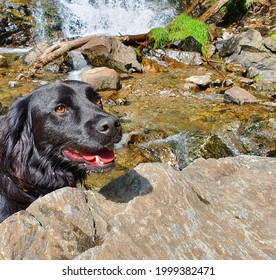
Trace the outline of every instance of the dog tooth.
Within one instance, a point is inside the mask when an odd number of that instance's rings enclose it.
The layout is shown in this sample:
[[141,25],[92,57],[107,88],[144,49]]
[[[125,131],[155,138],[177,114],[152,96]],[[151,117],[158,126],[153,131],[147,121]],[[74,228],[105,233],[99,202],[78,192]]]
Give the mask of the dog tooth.
[[96,159],[96,163],[100,164],[101,161],[100,160],[98,156],[96,156],[95,159]]

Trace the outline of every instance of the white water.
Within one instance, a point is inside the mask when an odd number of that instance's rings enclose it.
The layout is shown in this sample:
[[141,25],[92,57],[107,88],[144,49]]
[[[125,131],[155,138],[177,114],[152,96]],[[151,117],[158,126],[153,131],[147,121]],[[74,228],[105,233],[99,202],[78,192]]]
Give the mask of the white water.
[[21,54],[28,53],[32,48],[33,47],[19,48],[12,48],[0,47],[0,54]]
[[47,36],[45,31],[45,27],[47,24],[47,20],[44,15],[45,12],[42,4],[40,0],[37,0],[32,11],[32,13],[36,21],[36,28],[34,32],[34,38],[36,42],[43,42],[47,41]]
[[161,27],[168,23],[174,16],[176,12],[175,8],[170,5],[167,0],[120,0],[56,0],[57,6],[63,22],[63,26],[62,27],[64,35],[69,38],[93,34],[123,35],[145,33],[154,27]]

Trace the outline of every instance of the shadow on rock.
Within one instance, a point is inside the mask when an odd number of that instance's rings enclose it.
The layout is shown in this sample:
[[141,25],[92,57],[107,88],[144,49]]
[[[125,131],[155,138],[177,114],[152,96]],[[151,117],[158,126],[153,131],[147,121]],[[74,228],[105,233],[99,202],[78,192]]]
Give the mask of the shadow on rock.
[[152,192],[153,188],[149,181],[134,170],[132,170],[127,174],[116,179],[104,187],[100,190],[100,194],[104,196],[109,200],[120,203],[124,203],[128,202],[138,196],[146,195]]

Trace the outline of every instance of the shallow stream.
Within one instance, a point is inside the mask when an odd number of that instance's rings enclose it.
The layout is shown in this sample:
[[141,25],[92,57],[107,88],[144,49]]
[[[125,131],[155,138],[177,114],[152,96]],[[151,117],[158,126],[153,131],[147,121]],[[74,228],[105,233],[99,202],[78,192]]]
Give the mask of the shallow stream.
[[[217,158],[242,154],[249,154],[276,157],[276,119],[275,106],[269,106],[262,104],[240,105],[225,103],[223,93],[225,89],[214,86],[203,90],[188,90],[184,88],[185,79],[193,75],[205,75],[210,72],[213,80],[224,80],[225,76],[208,65],[194,67],[177,64],[168,66],[167,71],[155,69],[143,74],[132,74],[122,77],[121,81],[122,87],[118,92],[114,91],[101,92],[104,98],[104,109],[118,116],[122,124],[124,134],[121,143],[116,145],[117,165],[111,173],[91,175],[87,183],[87,188],[99,188],[141,163],[148,162],[162,162],[167,163],[177,169],[182,169],[198,157],[210,158]],[[175,15],[175,9],[169,0],[158,1],[157,9],[155,0],[124,1],[83,1],[54,0],[50,2],[57,4],[57,10],[62,20],[61,28],[65,36],[85,35],[88,33],[131,34],[147,32],[152,27],[165,25]],[[0,53],[8,60],[8,67],[0,67],[0,112],[4,113],[15,98],[21,95],[26,95],[35,88],[45,82],[75,78],[78,72],[67,74],[53,73],[47,70],[34,79],[23,77],[22,73],[29,68],[23,61],[28,49],[0,49]],[[47,42],[46,33],[41,31],[45,26],[45,17],[53,7],[44,4],[48,1],[41,0],[35,2],[34,11],[38,8],[38,12],[33,14],[36,18],[36,29],[40,36],[40,40]],[[91,15],[97,11],[97,16],[87,18],[87,10]],[[75,67],[78,71],[85,66],[82,62],[79,67]],[[272,101],[263,97],[257,96],[262,101]],[[20,1],[24,4],[30,5],[30,1]],[[132,18],[138,18],[138,22],[133,21]],[[72,52],[72,56],[78,55]]]
[[[250,154],[275,156],[276,151],[275,140],[275,108],[258,104],[241,106],[224,102],[223,95],[215,88],[197,92],[187,91],[183,89],[185,78],[191,75],[202,74],[213,70],[206,67],[178,67],[168,72],[133,74],[121,79],[122,89],[118,91],[106,91],[101,93],[104,98],[104,106],[105,110],[118,116],[122,123],[124,135],[122,141],[116,147],[116,167],[111,173],[91,175],[87,183],[87,187],[99,188],[115,178],[125,173],[140,163],[147,162],[165,162],[178,169],[182,169],[190,162],[199,157],[212,157],[216,158],[241,154]],[[11,87],[11,81],[15,80],[22,71],[28,68],[20,61],[24,53],[4,53],[9,60],[9,67],[0,69],[0,100],[2,107],[9,106],[18,95],[25,95],[43,82],[66,79],[68,75],[47,72],[33,80],[19,79],[15,87]],[[214,71],[212,75],[218,75]]]

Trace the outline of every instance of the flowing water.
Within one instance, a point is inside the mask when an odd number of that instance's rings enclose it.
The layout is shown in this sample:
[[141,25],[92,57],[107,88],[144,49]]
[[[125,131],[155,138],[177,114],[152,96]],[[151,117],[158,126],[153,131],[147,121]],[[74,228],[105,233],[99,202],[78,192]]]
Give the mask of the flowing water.
[[92,34],[100,34],[119,35],[146,33],[152,28],[163,26],[173,18],[177,10],[166,0],[155,1],[151,0],[69,0],[56,0],[58,10],[63,20],[62,29],[65,36],[69,38],[77,36],[82,36]]

